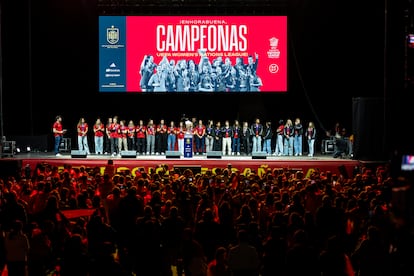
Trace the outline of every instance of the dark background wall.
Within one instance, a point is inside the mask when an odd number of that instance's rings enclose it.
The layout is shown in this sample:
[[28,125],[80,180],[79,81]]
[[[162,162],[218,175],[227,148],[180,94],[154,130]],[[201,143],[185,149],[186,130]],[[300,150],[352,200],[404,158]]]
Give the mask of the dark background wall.
[[[179,7],[170,6],[174,2],[142,1],[142,6],[133,8],[119,8],[121,4],[129,1],[106,1],[108,3],[119,3],[111,8],[99,6],[105,1],[68,0],[22,1],[2,0],[1,34],[3,65],[3,117],[5,135],[39,135],[50,134],[55,115],[62,114],[69,135],[74,135],[78,119],[83,116],[91,125],[98,116],[106,120],[108,116],[118,115],[125,120],[156,119],[178,120],[182,114],[213,120],[237,119],[251,121],[257,116],[275,123],[280,119],[299,117],[305,122],[313,120],[321,131],[332,128],[337,120],[350,130],[355,121],[353,110],[353,99],[357,97],[372,97],[400,99],[413,93],[407,86],[405,78],[407,59],[405,46],[407,1],[329,1],[325,0],[265,1],[215,1],[198,2],[186,1]],[[224,94],[220,95],[180,94],[155,95],[98,93],[98,14],[112,14],[279,14],[288,15],[289,52],[288,57],[288,91],[284,93],[269,93],[257,95]],[[384,120],[392,116],[388,113],[378,118],[372,118],[385,124]]]

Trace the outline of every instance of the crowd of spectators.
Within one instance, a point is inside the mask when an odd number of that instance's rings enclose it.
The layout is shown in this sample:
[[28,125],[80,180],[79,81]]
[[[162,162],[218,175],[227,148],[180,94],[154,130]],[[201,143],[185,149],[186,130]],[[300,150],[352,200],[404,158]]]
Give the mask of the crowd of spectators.
[[[264,276],[317,275],[329,276],[352,275],[413,275],[412,254],[412,232],[410,220],[404,212],[404,208],[397,208],[394,192],[397,180],[390,176],[389,167],[385,164],[373,168],[361,167],[349,178],[327,171],[316,171],[307,178],[302,172],[271,168],[262,176],[253,171],[246,176],[228,167],[200,174],[189,169],[181,171],[164,165],[151,171],[139,170],[134,175],[129,171],[120,171],[110,162],[102,174],[100,168],[72,167],[68,164],[61,170],[42,162],[34,170],[25,169],[20,177],[11,176],[0,181],[0,222],[1,226],[0,251],[0,270],[8,270],[9,275],[172,275],[260,275]],[[91,209],[92,215],[67,218],[66,211]]]

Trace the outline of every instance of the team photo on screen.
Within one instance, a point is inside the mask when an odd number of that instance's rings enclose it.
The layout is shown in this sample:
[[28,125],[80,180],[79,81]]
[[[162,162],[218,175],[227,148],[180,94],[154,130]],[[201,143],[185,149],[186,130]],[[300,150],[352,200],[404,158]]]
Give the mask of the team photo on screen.
[[104,92],[266,92],[287,92],[287,16],[143,16],[100,16],[99,21],[99,71],[99,91]]

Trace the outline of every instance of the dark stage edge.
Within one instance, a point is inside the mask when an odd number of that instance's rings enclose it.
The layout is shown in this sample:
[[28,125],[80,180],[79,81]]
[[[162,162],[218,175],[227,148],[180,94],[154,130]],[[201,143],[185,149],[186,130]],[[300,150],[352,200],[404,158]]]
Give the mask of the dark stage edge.
[[361,161],[347,158],[333,158],[332,155],[317,155],[313,157],[303,156],[266,156],[265,159],[257,159],[250,156],[222,156],[218,158],[209,158],[205,155],[196,155],[190,158],[179,157],[169,158],[164,155],[140,155],[132,157],[112,157],[109,155],[98,155],[92,154],[85,157],[72,157],[70,153],[62,153],[62,156],[57,157],[51,153],[20,153],[10,157],[4,157],[0,159],[0,163],[4,163],[16,162],[22,169],[28,164],[33,170],[40,163],[44,162],[53,166],[58,166],[61,170],[65,164],[69,164],[75,167],[83,166],[87,168],[100,167],[102,172],[109,160],[113,160],[114,164],[118,171],[130,170],[134,176],[136,171],[143,168],[147,171],[152,168],[157,168],[161,165],[166,165],[171,169],[177,167],[195,169],[202,172],[219,168],[226,168],[230,163],[232,168],[246,174],[251,171],[255,171],[260,175],[265,173],[269,169],[281,169],[295,171],[301,170],[306,177],[315,170],[326,171],[330,171],[335,174],[347,174],[346,177],[352,177],[354,172],[355,167],[365,165]]

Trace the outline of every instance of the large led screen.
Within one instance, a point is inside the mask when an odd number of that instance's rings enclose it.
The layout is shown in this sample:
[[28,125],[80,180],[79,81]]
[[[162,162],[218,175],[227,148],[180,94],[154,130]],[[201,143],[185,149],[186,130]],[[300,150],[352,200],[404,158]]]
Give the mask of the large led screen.
[[99,16],[99,92],[136,92],[143,93],[166,92],[287,92],[287,16]]

